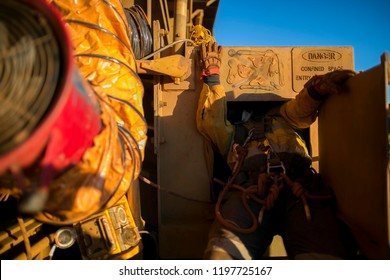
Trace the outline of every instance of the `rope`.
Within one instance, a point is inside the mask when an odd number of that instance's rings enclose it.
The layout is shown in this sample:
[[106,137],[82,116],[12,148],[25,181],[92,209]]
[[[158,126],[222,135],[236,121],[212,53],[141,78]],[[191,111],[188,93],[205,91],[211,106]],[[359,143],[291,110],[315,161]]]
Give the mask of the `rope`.
[[[118,130],[118,139],[121,143],[122,153],[123,169],[125,170],[127,167],[127,162],[126,164],[127,159],[124,144],[127,146],[130,156],[133,161],[131,174],[130,178],[135,179],[136,168],[137,164],[136,165],[137,158],[140,162],[142,158],[142,154],[137,143],[137,141],[130,131],[125,127],[121,125],[117,124]],[[134,113],[138,115],[143,125],[146,125],[146,121],[144,117],[139,110],[128,101],[114,96],[108,95],[107,98],[118,101],[124,104],[130,108]],[[107,102],[107,100],[102,98],[97,94],[100,100],[108,106],[112,108],[111,104]],[[118,184],[117,189],[112,193],[112,197],[115,194],[121,183],[122,178]],[[128,67],[126,68],[132,70],[132,69]]]
[[291,189],[293,193],[296,197],[300,198],[303,204],[306,218],[310,223],[311,219],[311,214],[307,199],[318,200],[326,200],[331,199],[332,195],[312,195],[307,193],[300,182],[296,181],[292,181],[287,175],[283,174],[284,181],[286,182],[287,186]]
[[195,25],[192,30],[190,35],[190,39],[193,41],[193,45],[198,46],[202,44],[203,43],[210,43],[215,42],[215,40],[213,36],[211,34],[210,30],[207,29],[201,25]]
[[[218,180],[215,181],[219,183],[224,186],[217,200],[215,208],[215,214],[216,218],[221,224],[221,225],[230,230],[241,233],[251,233],[255,231],[257,227],[257,220],[254,214],[251,210],[247,202],[247,196],[244,194],[250,194],[253,189],[249,187],[248,190],[238,185],[233,183],[240,170],[244,160],[248,152],[246,148],[238,145],[237,144],[236,149],[238,156],[238,160],[233,168],[232,173],[228,180],[226,184]],[[222,201],[225,195],[230,188],[233,188],[242,191],[242,202],[245,209],[249,215],[252,221],[251,227],[247,228],[242,228],[235,224],[225,219],[221,213],[221,209]]]
[[[264,199],[260,198],[263,194],[261,190],[263,190],[265,186],[265,181],[259,180],[262,185],[254,185],[247,187],[243,187],[239,185],[228,183],[232,181],[230,178],[227,184],[217,179],[214,180],[217,182],[224,186],[224,187],[217,201],[215,208],[215,212],[217,220],[226,228],[235,232],[242,233],[246,234],[254,232],[259,224],[261,224],[263,216],[265,210],[270,210],[274,205],[276,201],[283,186],[282,181],[275,179],[268,192]],[[226,193],[230,188],[235,189],[242,192],[241,200],[246,211],[249,215],[252,221],[251,226],[247,228],[243,228],[233,224],[229,221],[224,218],[221,212],[221,206],[223,198]],[[264,206],[259,213],[258,217],[255,216],[248,203],[250,199]],[[269,177],[271,175],[264,173],[260,173],[259,177],[265,178],[265,176]]]
[[[320,200],[326,200],[332,197],[329,195],[312,195],[308,194],[300,182],[291,180],[285,173],[276,174],[272,173],[260,173],[258,177],[258,181],[257,185],[253,185],[246,187],[241,186],[233,183],[241,167],[246,156],[247,152],[245,147],[238,146],[238,161],[234,167],[233,172],[227,183],[225,183],[217,179],[213,179],[224,187],[218,198],[215,208],[216,219],[220,222],[222,226],[232,231],[245,234],[251,233],[256,230],[258,225],[262,223],[264,212],[273,208],[279,196],[280,192],[285,185],[291,189],[294,195],[302,201],[304,207],[305,217],[309,223],[312,219],[307,199]],[[229,189],[234,189],[242,192],[241,200],[245,210],[248,214],[251,220],[251,226],[247,228],[243,228],[224,218],[221,211],[222,200]],[[259,204],[263,205],[257,217],[257,218],[248,204],[249,200],[252,200]],[[267,181],[271,178],[273,181],[271,186],[267,191]]]

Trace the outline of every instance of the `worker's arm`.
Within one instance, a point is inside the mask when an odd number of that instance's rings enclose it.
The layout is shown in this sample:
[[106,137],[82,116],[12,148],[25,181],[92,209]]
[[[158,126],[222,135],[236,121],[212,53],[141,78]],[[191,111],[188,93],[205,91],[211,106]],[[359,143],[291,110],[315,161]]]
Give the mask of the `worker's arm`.
[[316,119],[318,113],[318,109],[320,105],[326,98],[330,94],[337,94],[342,91],[342,87],[346,80],[355,75],[355,72],[348,70],[338,70],[322,75],[312,77],[305,85],[298,95],[294,99],[287,102],[281,106],[280,111],[281,115],[295,128],[301,129],[309,127]]
[[202,78],[204,83],[200,95],[198,103],[196,119],[198,131],[215,145],[223,156],[226,156],[230,147],[231,140],[233,133],[233,127],[227,119],[226,97],[224,87],[220,83],[219,74],[220,60],[222,52],[222,48],[215,43],[204,45],[206,44],[201,44],[201,62]]
[[307,128],[316,120],[318,108],[322,101],[314,99],[309,95],[307,90],[305,87],[295,98],[283,104],[280,109],[280,114],[294,127],[300,129]]

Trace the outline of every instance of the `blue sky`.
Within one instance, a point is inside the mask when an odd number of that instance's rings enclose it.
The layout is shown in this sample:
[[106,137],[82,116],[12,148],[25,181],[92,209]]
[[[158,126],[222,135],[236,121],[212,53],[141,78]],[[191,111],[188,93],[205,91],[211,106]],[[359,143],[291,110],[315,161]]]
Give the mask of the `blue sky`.
[[214,26],[213,34],[218,43],[223,46],[352,46],[354,50],[355,71],[366,70],[380,63],[380,56],[385,52],[390,53],[390,0],[330,0],[314,1],[302,0],[298,1],[290,0],[273,1],[255,0],[220,0],[217,15]]

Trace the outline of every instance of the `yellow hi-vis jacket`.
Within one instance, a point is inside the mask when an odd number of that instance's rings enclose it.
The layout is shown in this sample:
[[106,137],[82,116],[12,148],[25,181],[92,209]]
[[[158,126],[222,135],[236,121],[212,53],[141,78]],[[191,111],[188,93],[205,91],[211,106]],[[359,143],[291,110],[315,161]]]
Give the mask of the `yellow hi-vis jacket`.
[[[273,109],[271,115],[272,120],[271,128],[266,131],[265,135],[273,151],[277,153],[280,152],[295,153],[310,159],[305,142],[296,132],[296,130],[307,128],[316,120],[318,107],[322,102],[312,98],[308,93],[307,89],[303,88],[295,98],[284,103],[276,109]],[[224,158],[226,158],[230,166],[235,163],[231,156],[234,133],[234,127],[227,119],[227,108],[225,91],[222,85],[209,86],[204,83],[199,98],[196,119],[197,127],[200,133],[210,142],[215,146]]]

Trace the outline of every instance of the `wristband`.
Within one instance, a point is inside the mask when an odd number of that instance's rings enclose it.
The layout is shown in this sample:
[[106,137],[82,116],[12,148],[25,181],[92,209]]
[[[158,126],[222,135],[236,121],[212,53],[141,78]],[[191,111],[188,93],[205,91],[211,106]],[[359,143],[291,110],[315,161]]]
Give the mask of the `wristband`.
[[220,69],[217,67],[210,67],[206,69],[203,69],[202,72],[202,76],[218,75],[220,75]]

